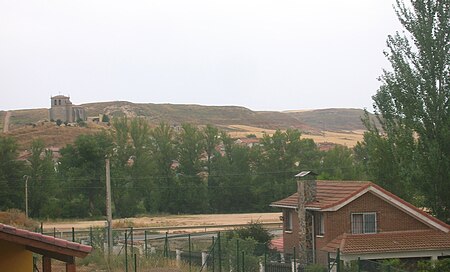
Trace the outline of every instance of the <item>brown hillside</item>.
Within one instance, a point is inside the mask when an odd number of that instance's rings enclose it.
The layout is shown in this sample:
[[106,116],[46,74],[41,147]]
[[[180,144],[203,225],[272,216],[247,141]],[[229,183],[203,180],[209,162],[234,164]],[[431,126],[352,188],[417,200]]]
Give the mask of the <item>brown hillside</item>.
[[[227,131],[234,137],[244,137],[249,134],[254,134],[260,136],[265,132],[270,134],[277,129],[297,128],[303,131],[304,137],[311,138],[318,142],[327,142],[343,144],[352,146],[362,139],[362,133],[365,129],[361,122],[361,116],[363,116],[363,110],[357,109],[329,109],[305,111],[282,112],[266,111],[253,111],[244,107],[228,106],[177,105],[171,104],[139,104],[124,101],[106,102],[84,104],[88,116],[98,116],[103,113],[111,117],[125,116],[146,118],[151,125],[155,125],[161,122],[166,122],[173,125],[188,123],[199,125],[211,124]],[[48,146],[61,147],[73,142],[78,135],[95,133],[103,128],[90,122],[88,128],[74,127],[58,127],[54,124],[43,120],[48,120],[48,109],[32,109],[30,110],[19,110],[11,111],[9,134],[17,138],[22,150],[29,148],[33,139],[42,138]],[[2,111],[0,115],[0,127],[3,127],[3,120],[6,112]]]
[[[332,108],[330,109],[322,109],[306,111],[292,112],[286,112],[284,113],[311,127],[319,131],[345,131],[366,130],[361,120],[364,116],[364,110],[360,109],[350,109]],[[374,114],[370,114],[371,118],[374,118]]]
[[85,128],[81,127],[67,127],[63,126],[59,127],[55,125],[55,123],[45,122],[34,125],[24,126],[10,131],[6,134],[13,137],[17,140],[21,150],[28,150],[31,146],[32,141],[38,139],[42,139],[47,147],[51,147],[60,148],[72,143],[79,135],[86,134],[93,134],[102,130],[97,126],[91,125]]

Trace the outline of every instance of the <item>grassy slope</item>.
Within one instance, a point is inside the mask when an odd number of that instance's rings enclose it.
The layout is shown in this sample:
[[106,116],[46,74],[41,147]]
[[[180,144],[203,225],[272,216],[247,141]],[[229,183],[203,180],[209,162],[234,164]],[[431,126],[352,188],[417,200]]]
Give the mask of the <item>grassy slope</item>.
[[[319,142],[327,142],[344,143],[351,146],[362,138],[360,130],[355,136],[355,131],[364,129],[360,119],[364,112],[359,109],[328,109],[297,112],[286,112],[252,111],[244,107],[230,106],[214,106],[159,104],[137,104],[124,101],[117,101],[113,102],[106,102],[83,104],[89,116],[97,116],[102,113],[111,116],[145,117],[151,125],[155,125],[163,121],[172,124],[192,123],[198,125],[212,124],[228,131],[235,137],[243,137],[248,134],[255,134],[261,136],[263,132],[271,133],[276,129],[296,128],[304,131],[305,137],[310,137]],[[9,134],[17,138],[22,149],[27,149],[34,138],[42,138],[48,146],[60,147],[72,142],[79,134],[94,133],[102,129],[90,123],[89,128],[67,127],[57,127],[49,123],[39,121],[48,119],[48,109],[32,109],[30,110],[20,110],[12,111]],[[0,112],[0,116],[4,116],[5,112]],[[3,117],[0,122],[3,124]],[[38,124],[33,126],[29,124]]]
[[360,119],[364,116],[364,111],[360,109],[321,109],[319,110],[315,110],[299,112],[285,112],[289,115],[304,123],[321,131],[341,131],[366,130]]

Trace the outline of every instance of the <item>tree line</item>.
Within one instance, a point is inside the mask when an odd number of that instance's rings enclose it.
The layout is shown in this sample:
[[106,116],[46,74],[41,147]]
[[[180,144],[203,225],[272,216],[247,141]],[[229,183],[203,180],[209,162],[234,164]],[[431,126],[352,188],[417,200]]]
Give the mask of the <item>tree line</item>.
[[112,124],[112,129],[91,135],[82,135],[60,150],[60,158],[55,162],[51,151],[46,149],[42,140],[36,140],[32,143],[31,154],[26,161],[18,160],[18,147],[14,138],[0,136],[0,182],[1,186],[0,209],[24,208],[24,181],[28,179],[30,216],[38,218],[51,217],[98,217],[103,215],[105,210],[105,158],[111,161],[111,176],[113,211],[115,217],[125,217],[148,213],[221,213],[270,211],[270,202],[286,197],[296,191],[295,174],[302,170],[315,170],[323,179],[362,179],[365,174],[352,149],[340,145],[327,152],[320,151],[312,139],[301,139],[301,132],[294,129],[278,130],[272,135],[265,134],[257,145],[251,147],[237,143],[226,133],[211,125],[200,128],[190,124],[174,127],[164,123],[151,128],[144,119],[114,118]]

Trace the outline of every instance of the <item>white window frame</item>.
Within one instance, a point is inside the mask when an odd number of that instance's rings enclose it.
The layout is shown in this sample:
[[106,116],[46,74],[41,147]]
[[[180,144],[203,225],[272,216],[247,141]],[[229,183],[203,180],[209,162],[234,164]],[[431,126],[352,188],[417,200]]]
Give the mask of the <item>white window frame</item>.
[[[374,234],[377,233],[377,213],[375,212],[361,212],[359,213],[352,213],[351,216],[351,228],[352,234]],[[366,232],[366,215],[374,215],[374,232]],[[361,215],[362,217],[362,228],[360,233],[359,232],[355,232],[355,227],[354,216],[357,215]]]
[[292,216],[293,213],[292,210],[288,209],[285,209],[283,213],[283,221],[284,231],[288,232],[292,232],[293,227]]
[[316,229],[317,233],[315,234],[318,236],[324,236],[325,234],[325,225],[324,214],[321,212],[319,212],[316,214],[317,218],[316,222],[318,225]]

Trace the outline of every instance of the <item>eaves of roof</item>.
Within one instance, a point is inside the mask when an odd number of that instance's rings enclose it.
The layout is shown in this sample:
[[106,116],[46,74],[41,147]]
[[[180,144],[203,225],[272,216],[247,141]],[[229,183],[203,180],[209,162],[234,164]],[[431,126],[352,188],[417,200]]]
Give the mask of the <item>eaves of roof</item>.
[[69,241],[21,229],[0,223],[0,240],[2,240],[25,246],[29,250],[41,254],[48,254],[52,256],[52,258],[58,259],[62,261],[67,261],[74,257],[84,257],[91,252],[92,248],[93,247]]

